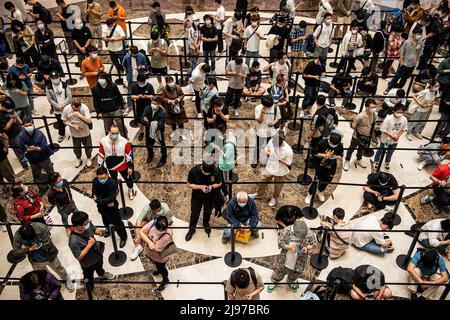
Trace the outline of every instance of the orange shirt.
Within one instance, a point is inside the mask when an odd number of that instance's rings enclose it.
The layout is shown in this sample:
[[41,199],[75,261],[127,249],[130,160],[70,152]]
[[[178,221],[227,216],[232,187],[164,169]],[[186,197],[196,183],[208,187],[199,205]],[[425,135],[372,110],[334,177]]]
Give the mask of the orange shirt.
[[98,76],[94,73],[100,71],[98,70],[104,66],[100,57],[95,58],[97,59],[92,60],[88,57],[82,61],[81,72],[83,76],[85,76],[91,89],[95,86],[98,81]]
[[[118,4],[117,5],[118,9],[117,12],[117,16],[120,17],[126,18],[126,12],[124,8]],[[125,20],[118,19],[117,18],[115,22],[120,26],[121,26],[125,33],[126,33],[127,28]],[[112,8],[109,8],[109,16],[111,17],[115,16],[114,11]]]

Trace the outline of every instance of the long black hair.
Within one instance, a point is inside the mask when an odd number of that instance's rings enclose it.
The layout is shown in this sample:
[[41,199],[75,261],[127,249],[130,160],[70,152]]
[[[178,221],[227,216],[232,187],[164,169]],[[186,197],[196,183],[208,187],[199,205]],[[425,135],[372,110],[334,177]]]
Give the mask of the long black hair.
[[46,270],[35,270],[30,272],[29,272],[23,276],[20,280],[20,285],[24,288],[26,292],[32,292],[39,288],[39,287],[43,287],[45,284],[46,279],[48,271]]

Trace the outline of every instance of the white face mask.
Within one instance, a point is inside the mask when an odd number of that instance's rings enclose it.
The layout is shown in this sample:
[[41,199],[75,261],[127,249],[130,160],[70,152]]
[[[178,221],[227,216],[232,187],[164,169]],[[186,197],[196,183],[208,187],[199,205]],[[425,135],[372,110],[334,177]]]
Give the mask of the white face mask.
[[38,29],[42,30],[43,28],[44,30],[44,24],[37,24]]
[[156,233],[159,235],[161,235],[165,233],[164,229],[163,231],[160,231],[156,229]]
[[240,207],[244,207],[247,203],[244,203],[238,202],[238,204]]
[[91,223],[90,222],[82,228],[86,231],[87,230],[91,227]]
[[158,105],[154,104],[151,104],[151,107],[153,111],[156,111],[158,109]]

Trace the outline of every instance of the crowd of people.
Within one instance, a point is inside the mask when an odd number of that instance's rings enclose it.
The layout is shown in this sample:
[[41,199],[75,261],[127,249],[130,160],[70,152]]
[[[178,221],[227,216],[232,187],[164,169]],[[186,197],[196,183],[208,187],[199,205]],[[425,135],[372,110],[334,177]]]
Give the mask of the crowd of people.
[[[301,76],[304,81],[300,115],[305,121],[304,140],[311,152],[310,165],[319,184],[311,184],[304,201],[307,206],[314,200],[326,201],[325,192],[341,164],[344,171],[352,170],[352,154],[356,150],[355,167],[367,168],[367,149],[376,148],[362,194],[370,212],[386,210],[381,220],[370,214],[354,223],[351,229],[368,229],[372,232],[352,232],[344,210],[336,207],[330,215],[320,215],[321,229],[328,229],[326,240],[308,226],[301,209],[288,204],[279,208],[273,222],[278,226],[278,246],[281,251],[267,290],[270,294],[285,277],[293,291],[299,291],[297,280],[309,266],[309,257],[320,240],[326,242],[326,254],[332,259],[340,259],[350,246],[373,254],[384,255],[394,251],[395,243],[385,234],[395,226],[395,206],[399,199],[400,187],[396,177],[390,172],[399,139],[426,141],[421,134],[435,104],[439,104],[440,117],[431,141],[421,144],[417,152],[418,170],[433,166],[430,191],[419,201],[438,215],[444,213],[449,203],[450,169],[449,110],[450,106],[449,7],[447,0],[437,1],[432,5],[416,0],[405,1],[403,10],[392,10],[378,26],[375,21],[376,9],[371,0],[339,0],[335,9],[328,0],[320,0],[313,31],[304,20],[295,23],[297,6],[294,0],[282,1],[278,12],[269,20],[270,30],[264,34],[258,7],[248,8],[239,0],[228,19],[221,0],[215,0],[216,13],[200,17],[187,5],[183,24],[190,67],[184,89],[169,73],[169,54],[174,46],[166,16],[159,2],[153,2],[148,19],[150,30],[146,48],[140,49],[128,42],[127,11],[118,1],[110,1],[108,13],[104,13],[100,3],[90,0],[82,7],[57,0],[60,11],[53,15],[36,0],[23,0],[31,9],[23,14],[10,0],[3,4],[10,14],[0,18],[0,68],[2,85],[0,91],[0,179],[11,184],[14,213],[21,225],[14,237],[14,256],[27,255],[34,270],[23,277],[20,283],[20,295],[23,300],[62,300],[60,283],[46,268],[51,268],[64,282],[69,292],[74,290],[73,282],[58,258],[58,250],[52,242],[44,196],[56,207],[66,231],[69,248],[79,263],[90,288],[94,289],[94,271],[102,279],[115,279],[103,266],[104,244],[95,237],[109,237],[111,224],[119,237],[119,248],[125,247],[129,235],[119,213],[119,174],[127,186],[129,200],[135,199],[135,160],[127,126],[121,117],[132,112],[139,127],[137,139],[144,142],[147,150],[146,164],[150,165],[155,156],[155,145],[161,150],[157,168],[165,166],[169,159],[165,139],[166,124],[171,128],[170,138],[185,140],[191,138],[178,132],[188,123],[185,92],[191,92],[198,120],[202,120],[204,129],[216,129],[220,136],[204,140],[217,156],[217,161],[208,158],[191,168],[187,176],[187,187],[192,190],[189,225],[184,241],[190,241],[194,235],[202,212],[202,227],[209,237],[211,215],[222,216],[227,221],[221,238],[224,245],[237,236],[231,230],[245,234],[247,240],[259,238],[258,228],[262,227],[259,208],[268,188],[273,184],[273,190],[267,200],[269,208],[279,205],[285,181],[294,164],[294,152],[287,140],[288,120],[292,118],[294,78]],[[69,131],[73,146],[75,168],[82,168],[84,148],[87,168],[94,166],[91,108],[103,122],[104,136],[99,143],[96,174],[92,182],[92,196],[105,229],[96,227],[87,213],[78,210],[67,179],[55,171],[52,159],[55,149],[35,123],[35,95],[46,95],[50,113],[55,114],[59,144]],[[412,284],[408,288],[413,298],[432,299],[439,285],[449,282],[442,256],[450,259],[450,220],[438,218],[425,223],[419,239],[420,245],[407,268]],[[176,249],[171,228],[174,215],[169,204],[153,199],[145,204],[134,225],[134,249],[129,259],[136,260],[142,252],[155,266],[154,276],[163,276],[157,290],[160,294],[170,282],[167,262]],[[229,187],[237,161],[237,139],[228,124],[249,101],[256,102],[254,113],[256,136],[250,167],[254,170],[263,165],[260,183],[254,193],[239,191],[234,195]],[[361,265],[352,271],[352,284],[342,292],[352,299],[390,299],[392,295],[381,270],[369,265]],[[86,78],[94,104],[90,107],[76,98],[66,80],[54,34],[55,17],[60,22],[69,56],[76,55],[80,79]],[[256,300],[265,287],[260,275],[253,268],[240,268],[231,274],[225,289],[230,300]],[[354,94],[365,97],[361,108],[350,124],[353,131],[348,147],[343,144],[344,134],[338,129],[340,108],[349,109]],[[25,171],[30,168],[35,188],[17,179],[7,156],[11,149]],[[335,38],[341,39],[338,67],[330,82],[326,79],[331,47]],[[113,67],[127,88],[127,99],[105,68],[103,54],[109,55]],[[226,93],[224,99],[219,91],[216,74],[217,62],[225,56]],[[396,60],[400,62],[388,81],[383,100],[376,99],[381,79],[387,79]],[[366,279],[375,273],[380,277],[379,286],[367,288]],[[259,56],[263,39],[269,52],[268,59]],[[410,78],[414,93],[408,98],[406,83]],[[357,61],[362,64],[361,76],[354,77]],[[447,57],[436,63],[437,52],[445,52]],[[1,222],[7,222],[5,211],[0,207]],[[156,77],[156,88],[149,82],[149,77]],[[268,73],[268,85],[263,85],[264,73]],[[263,59],[269,63],[261,68]]]

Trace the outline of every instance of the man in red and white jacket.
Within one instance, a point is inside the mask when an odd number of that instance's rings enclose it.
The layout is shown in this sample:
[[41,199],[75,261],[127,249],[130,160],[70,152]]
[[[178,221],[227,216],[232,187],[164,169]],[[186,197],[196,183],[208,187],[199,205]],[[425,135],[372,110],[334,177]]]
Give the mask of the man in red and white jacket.
[[118,175],[119,172],[127,184],[128,189],[129,199],[133,200],[137,193],[133,188],[133,182],[131,178],[133,171],[133,159],[131,146],[127,139],[121,136],[119,132],[119,128],[115,125],[112,125],[109,134],[101,140],[99,148],[98,159],[99,166],[105,166],[108,170],[111,177],[117,181]]

